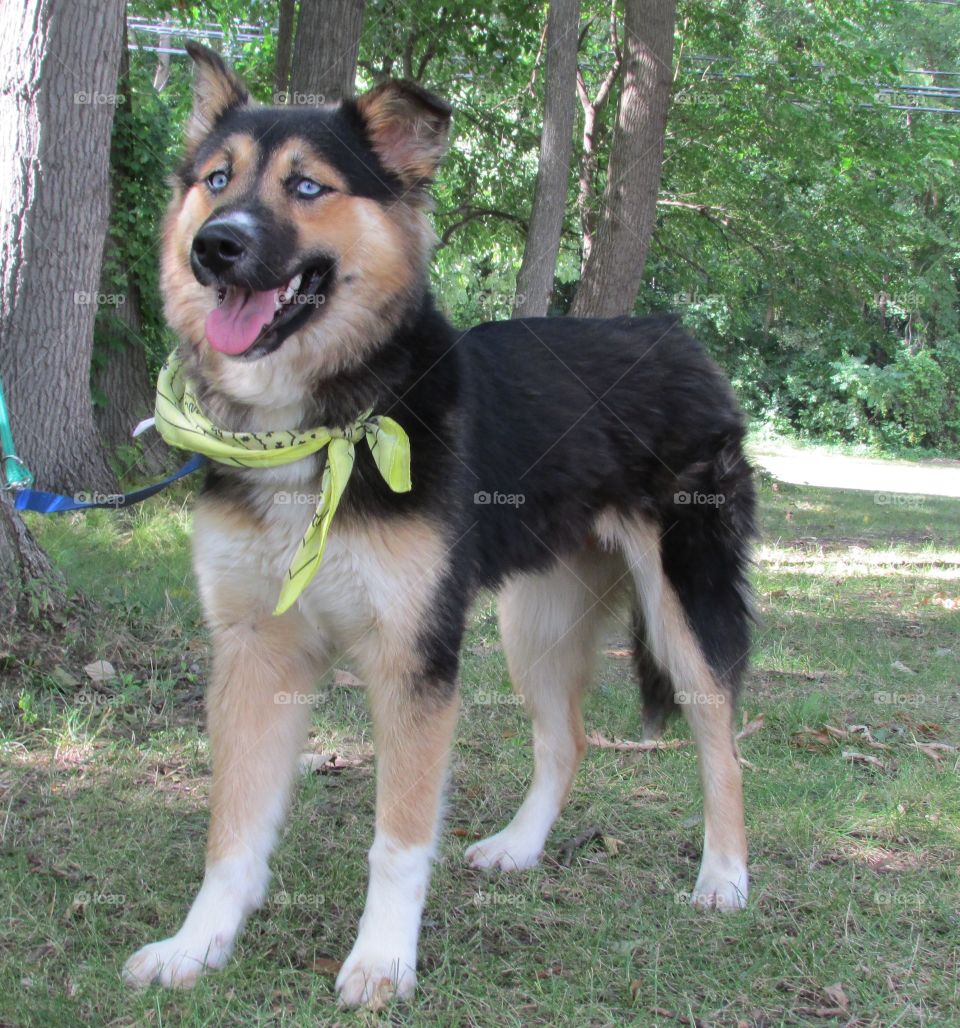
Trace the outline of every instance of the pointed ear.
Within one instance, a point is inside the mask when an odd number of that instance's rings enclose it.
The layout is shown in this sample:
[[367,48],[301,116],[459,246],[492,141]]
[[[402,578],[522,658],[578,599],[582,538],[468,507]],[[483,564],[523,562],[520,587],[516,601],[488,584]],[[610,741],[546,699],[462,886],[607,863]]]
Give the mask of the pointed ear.
[[450,105],[413,83],[391,80],[377,86],[356,100],[356,106],[363,120],[371,145],[385,167],[397,175],[408,189],[428,185],[447,147],[452,110]]
[[224,64],[223,60],[214,51],[193,42],[186,42],[186,50],[195,63],[193,91],[193,108],[185,129],[188,147],[194,148],[207,136],[219,119],[228,110],[247,105],[251,102],[248,90],[240,78]]

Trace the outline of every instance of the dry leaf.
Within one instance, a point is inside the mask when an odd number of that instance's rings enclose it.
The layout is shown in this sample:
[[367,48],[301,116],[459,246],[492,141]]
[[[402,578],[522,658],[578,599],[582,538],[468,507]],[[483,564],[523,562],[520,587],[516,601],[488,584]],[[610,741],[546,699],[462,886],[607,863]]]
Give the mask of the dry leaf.
[[827,998],[837,1007],[845,1012],[849,1007],[849,999],[840,983],[838,983],[825,988],[824,992]]
[[343,961],[327,956],[318,956],[312,961],[311,970],[317,973],[335,975],[340,971]]
[[850,763],[864,765],[876,768],[883,771],[887,771],[888,767],[878,758],[872,755],[854,751],[844,750],[841,756]]
[[343,687],[354,687],[363,688],[364,684],[357,676],[347,670],[335,669],[333,677],[333,685]]
[[616,648],[605,649],[605,655],[609,657],[620,658],[628,658],[633,656],[634,650],[622,647],[616,647]]
[[926,743],[915,742],[915,747],[933,760],[937,767],[941,766],[943,753],[948,752],[954,752],[956,747],[943,743],[934,742]]
[[916,672],[901,661],[894,661],[891,665],[892,669],[900,673],[910,675],[914,675]]
[[603,844],[608,854],[612,856],[617,856],[626,843],[621,840],[609,835],[603,835],[602,840]]
[[91,680],[95,682],[100,682],[107,681],[115,677],[116,672],[112,664],[108,661],[102,660],[98,660],[89,664],[84,667],[84,671]]

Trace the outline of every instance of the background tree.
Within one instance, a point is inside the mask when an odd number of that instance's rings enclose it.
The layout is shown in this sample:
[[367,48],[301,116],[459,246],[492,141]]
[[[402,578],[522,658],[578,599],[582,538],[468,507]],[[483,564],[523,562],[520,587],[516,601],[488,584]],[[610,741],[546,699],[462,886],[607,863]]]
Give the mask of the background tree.
[[123,0],[108,0],[96,5],[54,3],[50,0],[30,0],[23,5],[4,5],[0,44],[0,93],[3,97],[0,202],[3,206],[0,230],[0,371],[6,388],[12,423],[21,453],[43,486],[73,491],[114,485],[94,423],[89,384],[96,300],[109,201],[109,143],[122,36]]
[[538,169],[522,262],[517,278],[516,297],[513,310],[514,317],[547,315],[553,291],[555,270],[563,226],[567,199],[576,101],[576,87],[580,0],[551,0],[547,19],[545,97]]
[[645,267],[646,256],[655,221],[667,115],[671,91],[676,0],[624,0],[622,84],[596,241],[585,263],[571,312],[577,316],[608,317],[632,312]]
[[363,25],[364,0],[301,0],[293,54],[290,81],[290,92],[304,96],[317,96],[329,101],[353,95],[360,39]]

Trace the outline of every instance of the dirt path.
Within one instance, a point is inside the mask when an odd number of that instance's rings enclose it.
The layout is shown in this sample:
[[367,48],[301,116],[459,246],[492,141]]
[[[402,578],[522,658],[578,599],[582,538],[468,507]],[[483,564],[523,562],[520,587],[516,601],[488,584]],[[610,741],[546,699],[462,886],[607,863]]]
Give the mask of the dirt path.
[[960,498],[960,461],[945,460],[915,461],[885,460],[847,455],[807,448],[798,448],[779,442],[775,444],[759,444],[749,450],[752,460],[783,482],[821,487],[895,494],[952,497]]

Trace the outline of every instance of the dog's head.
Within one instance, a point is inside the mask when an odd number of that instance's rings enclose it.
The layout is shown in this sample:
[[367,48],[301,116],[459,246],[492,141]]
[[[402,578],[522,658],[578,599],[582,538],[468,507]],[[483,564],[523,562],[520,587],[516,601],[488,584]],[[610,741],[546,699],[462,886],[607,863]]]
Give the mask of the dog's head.
[[194,107],[186,128],[186,151],[165,221],[161,280],[167,319],[189,350],[192,364],[210,388],[233,400],[266,407],[297,404],[317,381],[358,363],[390,335],[423,292],[434,235],[426,217],[429,184],[446,147],[451,108],[416,85],[390,81],[356,99],[325,107],[263,107],[253,103],[243,82],[211,51],[192,44],[187,47],[195,63]]

